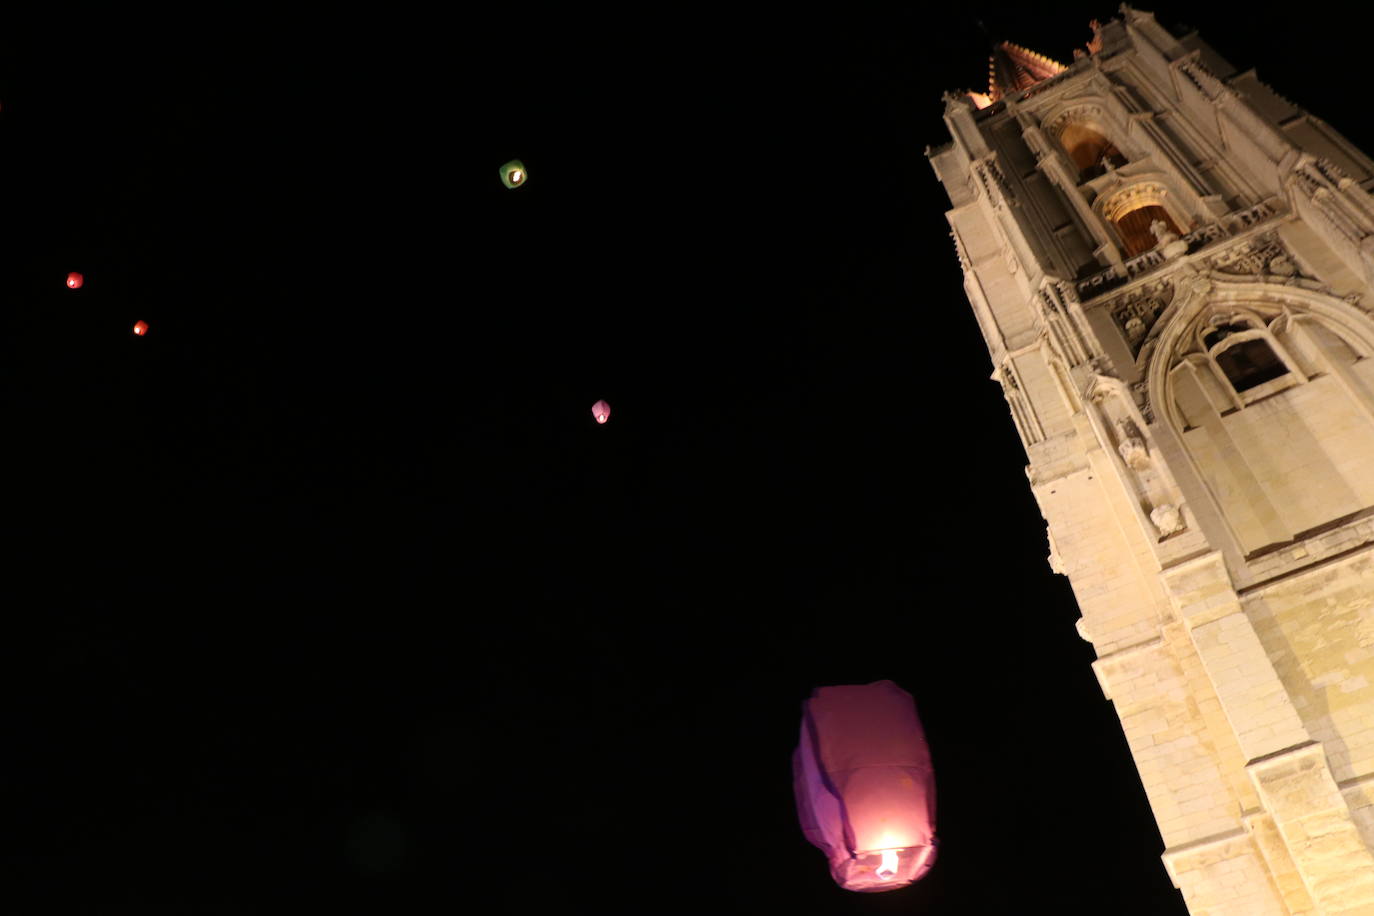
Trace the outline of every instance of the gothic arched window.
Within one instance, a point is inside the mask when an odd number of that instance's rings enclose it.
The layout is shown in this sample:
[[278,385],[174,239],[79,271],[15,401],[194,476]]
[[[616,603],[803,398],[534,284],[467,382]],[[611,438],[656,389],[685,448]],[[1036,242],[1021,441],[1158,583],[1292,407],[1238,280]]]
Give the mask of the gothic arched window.
[[[1269,389],[1257,390],[1271,382],[1300,373],[1262,321],[1244,314],[1214,316],[1199,329],[1201,343],[1219,372],[1240,399],[1244,402],[1269,393]],[[1281,388],[1302,380],[1291,376]]]
[[1110,168],[1114,169],[1126,164],[1127,160],[1115,144],[1110,141],[1100,129],[1087,121],[1070,121],[1059,133],[1060,144],[1079,170],[1079,181],[1085,181],[1097,177]]
[[1127,256],[1132,257],[1153,249],[1158,242],[1158,238],[1152,228],[1156,222],[1163,222],[1166,231],[1178,236],[1184,235],[1169,212],[1162,206],[1155,204],[1147,204],[1123,212],[1113,222],[1121,239]]
[[1167,188],[1156,182],[1144,182],[1126,187],[1113,194],[1102,205],[1100,211],[1105,220],[1115,228],[1125,257],[1134,257],[1155,248],[1163,235],[1168,234],[1177,239],[1187,232],[1183,227],[1184,220],[1168,202]]

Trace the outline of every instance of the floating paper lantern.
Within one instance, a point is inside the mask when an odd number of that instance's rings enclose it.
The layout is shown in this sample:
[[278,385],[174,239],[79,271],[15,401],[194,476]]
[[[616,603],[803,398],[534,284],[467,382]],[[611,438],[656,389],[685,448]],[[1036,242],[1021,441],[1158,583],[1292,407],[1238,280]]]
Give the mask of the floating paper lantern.
[[799,817],[806,838],[827,854],[833,879],[846,890],[877,893],[907,886],[924,876],[935,860],[937,842],[934,831],[935,789],[929,749],[911,696],[890,680],[868,684],[818,688],[804,704],[800,743],[793,757],[794,788]]
[[595,419],[598,424],[604,424],[608,421],[611,411],[610,405],[604,400],[599,400],[592,406],[592,413]]
[[78,289],[84,284],[84,278],[82,274],[78,272],[72,272],[67,275],[66,282],[67,287],[73,289]]
[[527,171],[520,160],[516,159],[504,164],[500,171],[502,183],[508,188],[517,188],[527,180]]
[[133,333],[138,336],[145,336],[149,327],[146,321],[138,320],[133,327]]

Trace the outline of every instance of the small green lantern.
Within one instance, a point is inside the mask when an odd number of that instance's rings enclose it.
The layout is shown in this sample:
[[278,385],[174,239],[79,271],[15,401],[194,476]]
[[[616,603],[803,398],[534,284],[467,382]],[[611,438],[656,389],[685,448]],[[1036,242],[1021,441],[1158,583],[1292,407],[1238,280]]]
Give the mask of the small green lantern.
[[520,160],[516,159],[503,165],[500,170],[502,183],[508,188],[516,188],[524,184],[527,179],[527,171]]

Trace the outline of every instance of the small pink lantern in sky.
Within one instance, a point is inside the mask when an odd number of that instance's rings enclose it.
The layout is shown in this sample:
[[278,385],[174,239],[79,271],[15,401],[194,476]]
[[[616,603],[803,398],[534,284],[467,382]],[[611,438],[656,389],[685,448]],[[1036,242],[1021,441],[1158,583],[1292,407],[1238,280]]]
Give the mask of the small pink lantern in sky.
[[149,327],[146,321],[140,320],[133,325],[133,333],[138,336],[145,336]]
[[71,272],[67,275],[66,282],[67,287],[71,289],[78,289],[84,284],[84,278],[82,274],[78,272]]
[[592,413],[595,419],[598,424],[605,424],[609,419],[611,412],[611,408],[607,401],[603,400],[598,400],[592,407]]
[[799,817],[806,839],[827,854],[833,879],[844,889],[862,892],[878,892],[902,888],[922,878],[935,861],[937,842],[934,829],[935,789],[930,753],[912,696],[888,679],[868,684],[817,688],[804,704],[800,741],[793,758],[794,787]]

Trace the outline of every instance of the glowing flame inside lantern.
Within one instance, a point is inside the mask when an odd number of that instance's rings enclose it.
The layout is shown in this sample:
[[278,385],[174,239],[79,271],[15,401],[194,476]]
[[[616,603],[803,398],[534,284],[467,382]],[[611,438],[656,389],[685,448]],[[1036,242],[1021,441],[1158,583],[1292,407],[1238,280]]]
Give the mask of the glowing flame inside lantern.
[[133,328],[133,333],[136,335],[141,336],[145,335],[148,329],[147,322],[140,320],[136,322]]
[[881,854],[881,863],[875,872],[876,876],[884,880],[890,879],[896,875],[898,868],[898,850],[883,850]]
[[66,280],[66,284],[69,288],[74,289],[80,288],[83,285],[84,279],[81,273],[75,272],[68,273]]
[[595,419],[598,424],[605,424],[608,420],[611,412],[610,405],[604,400],[599,400],[592,408],[592,412]]
[[503,184],[508,188],[512,189],[522,185],[528,176],[522,162],[518,159],[507,162],[500,167],[500,177]]

